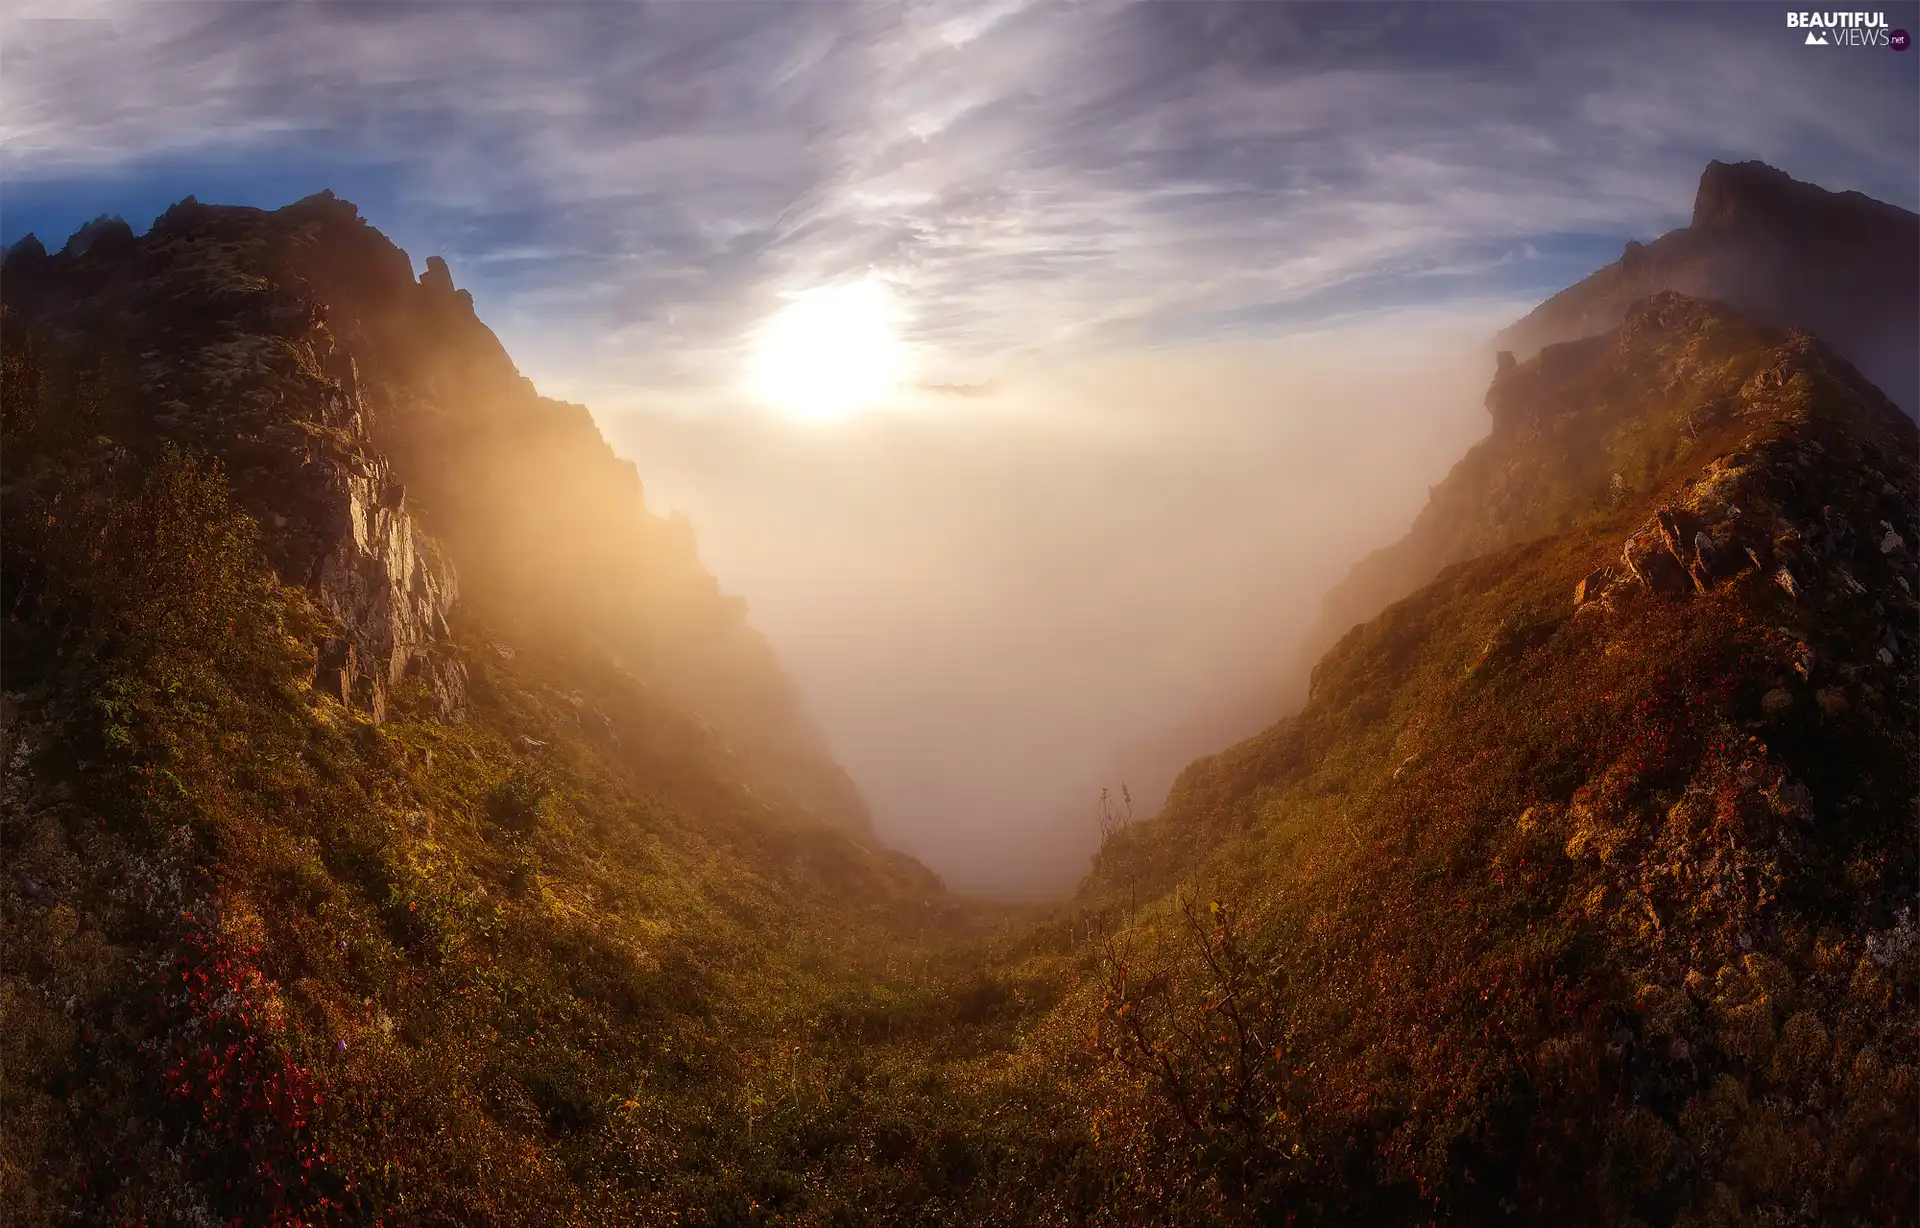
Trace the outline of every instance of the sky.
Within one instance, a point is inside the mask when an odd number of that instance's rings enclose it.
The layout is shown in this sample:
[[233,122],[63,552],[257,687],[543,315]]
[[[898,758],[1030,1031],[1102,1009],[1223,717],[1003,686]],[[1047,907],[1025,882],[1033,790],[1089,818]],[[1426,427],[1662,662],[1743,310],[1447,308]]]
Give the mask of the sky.
[[[652,504],[690,515],[707,561],[783,654],[832,744],[874,801],[881,832],[965,887],[1050,890],[1085,863],[1097,788],[1127,773],[1126,749],[1196,719],[1215,735],[1289,674],[1291,645],[1347,564],[1402,532],[1432,484],[1484,430],[1485,338],[1545,296],[1686,219],[1705,162],[1760,158],[1822,185],[1920,206],[1920,51],[1804,46],[1781,4],[988,3],[127,5],[24,0],[0,19],[0,241],[34,232],[51,247],[100,212],[144,226],[178,198],[275,206],[329,187],[416,258],[439,253],[540,391],[589,404],[614,447],[637,461]],[[836,422],[798,422],[755,401],[746,379],[756,332],[798,293],[863,280],[884,286],[895,311],[905,382],[895,400]],[[1881,6],[1892,27],[1920,30],[1920,10]]]

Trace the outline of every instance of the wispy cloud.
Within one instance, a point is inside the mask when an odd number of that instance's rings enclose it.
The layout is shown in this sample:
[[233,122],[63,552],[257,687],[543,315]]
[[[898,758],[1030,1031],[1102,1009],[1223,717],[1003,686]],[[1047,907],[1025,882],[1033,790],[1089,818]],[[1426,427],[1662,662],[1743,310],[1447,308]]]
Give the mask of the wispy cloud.
[[1801,174],[1915,203],[1915,76],[1903,58],[1808,54],[1765,7],[1123,5],[1094,2],[932,5],[146,6],[87,21],[15,20],[6,28],[0,99],[8,180],[38,184],[192,158],[327,157],[346,181],[379,172],[376,221],[448,255],[509,333],[535,339],[542,318],[620,338],[619,356],[572,347],[563,361],[621,383],[714,382],[734,367],[742,334],[786,290],[879,269],[903,292],[933,381],[979,379],[1035,354],[1156,334],[1191,335],[1196,322],[1290,319],[1286,306],[1360,284],[1381,305],[1422,297],[1417,280],[1447,268],[1473,293],[1568,273],[1487,260],[1488,248],[1585,234],[1648,234],[1682,219],[1692,180],[1707,157],[1766,156]]

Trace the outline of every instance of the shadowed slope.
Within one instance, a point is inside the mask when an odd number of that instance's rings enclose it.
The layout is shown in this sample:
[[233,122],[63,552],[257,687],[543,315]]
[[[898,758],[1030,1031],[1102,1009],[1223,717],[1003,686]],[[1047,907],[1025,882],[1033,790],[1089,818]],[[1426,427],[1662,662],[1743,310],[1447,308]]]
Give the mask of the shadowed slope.
[[1920,216],[1855,192],[1832,193],[1759,162],[1728,164],[1715,161],[1702,174],[1690,224],[1646,244],[1631,242],[1620,260],[1552,297],[1501,335],[1498,344],[1527,356],[1545,345],[1591,335],[1617,325],[1631,302],[1663,289],[1723,302],[1762,323],[1811,331],[1857,367],[1910,416],[1920,415]]
[[[1774,334],[1712,305],[1664,294],[1634,306],[1622,328],[1503,371],[1490,396],[1500,431],[1531,437],[1535,470],[1523,486],[1507,468],[1456,471],[1456,488],[1547,533],[1458,565],[1347,636],[1319,663],[1302,713],[1184,773],[1160,818],[1123,830],[1105,849],[1080,905],[1112,928],[1076,1022],[1101,1038],[1078,1082],[1098,1089],[1115,1146],[1148,1171],[1140,1205],[1171,1222],[1625,1222],[1715,1224],[1800,1214],[1825,1223],[1898,1218],[1912,1204],[1913,1016],[1897,1006],[1920,976],[1911,849],[1916,744],[1915,541],[1920,541],[1914,425],[1845,363],[1805,334]],[[1608,465],[1639,457],[1623,490],[1608,488]]]

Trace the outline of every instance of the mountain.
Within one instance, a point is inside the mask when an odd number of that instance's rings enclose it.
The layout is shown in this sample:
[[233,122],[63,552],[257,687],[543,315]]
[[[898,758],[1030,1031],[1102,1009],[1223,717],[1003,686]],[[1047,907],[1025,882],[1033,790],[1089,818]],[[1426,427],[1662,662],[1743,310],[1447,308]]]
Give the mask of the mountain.
[[1629,243],[1622,259],[1551,298],[1501,334],[1500,374],[1487,396],[1493,429],[1436,488],[1405,538],[1364,558],[1324,599],[1322,615],[1306,646],[1312,660],[1347,631],[1453,564],[1564,527],[1594,506],[1630,497],[1656,466],[1632,405],[1613,404],[1582,415],[1526,418],[1521,409],[1542,394],[1518,390],[1517,381],[1561,382],[1580,373],[1580,349],[1561,351],[1546,368],[1519,373],[1512,357],[1531,355],[1551,344],[1589,338],[1618,326],[1631,304],[1663,290],[1719,301],[1762,323],[1816,334],[1912,416],[1920,410],[1920,216],[1852,192],[1831,193],[1760,163],[1711,163],[1703,174],[1690,225],[1648,244]]
[[[1714,163],[1703,171],[1690,224],[1648,243],[1629,242],[1621,259],[1555,295],[1499,335],[1496,348],[1523,359],[1553,344],[1593,337],[1619,326],[1631,304],[1663,290],[1723,302],[1758,322],[1817,334],[1911,415],[1920,414],[1920,216],[1855,192],[1832,193],[1759,162]],[[1236,737],[1299,705],[1309,667],[1347,631],[1423,585],[1447,566],[1564,526],[1594,503],[1627,497],[1649,463],[1632,440],[1596,418],[1575,421],[1552,417],[1524,426],[1511,420],[1505,365],[1487,404],[1494,417],[1490,434],[1439,484],[1404,538],[1361,559],[1327,596],[1290,677],[1258,688],[1232,704],[1170,726],[1163,737],[1125,750],[1110,775],[1130,782],[1142,812],[1156,810],[1178,768],[1205,748]],[[1614,406],[1613,417],[1630,416],[1631,406]]]
[[721,733],[725,749],[761,775],[755,783],[858,831],[868,826],[864,801],[821,744],[769,648],[699,563],[688,523],[649,515],[634,465],[616,458],[584,408],[538,396],[436,256],[416,282],[411,260],[342,201],[324,193],[273,212],[180,202],[139,239],[118,218],[91,222],[54,258],[30,237],[10,252],[4,269],[7,303],[40,333],[110,338],[125,363],[126,392],[152,407],[138,434],[112,445],[148,449],[169,439],[222,459],[242,507],[271,529],[265,541],[281,579],[307,587],[344,625],[335,668],[347,699],[380,719],[388,693],[410,669],[427,673],[443,707],[459,706],[464,664],[444,649],[444,619],[458,600],[545,633],[563,629]]
[[1548,344],[1588,336],[1616,326],[1631,303],[1657,291],[1670,290],[1725,303],[1763,323],[1817,334],[1911,415],[1920,415],[1920,216],[1856,192],[1830,192],[1757,161],[1729,164],[1713,161],[1702,174],[1689,225],[1647,243],[1629,242],[1620,260],[1553,296],[1499,336],[1499,346],[1526,357]]
[[1182,770],[1156,816],[1110,828],[1090,874],[1060,906],[1013,912],[954,901],[922,866],[873,845],[846,781],[818,749],[772,658],[577,408],[537,397],[436,260],[423,277],[346,203],[320,196],[272,213],[183,203],[143,235],[108,217],[56,254],[23,242],[0,268],[0,1194],[11,1223],[1032,1225],[1901,1223],[1912,1218],[1920,965],[1913,799],[1920,794],[1920,430],[1857,367],[1823,340],[1671,291],[1641,297],[1606,331],[1501,360],[1487,395],[1493,432],[1442,484],[1416,532],[1434,563],[1324,653],[1299,712]]
[[1343,638],[1316,666],[1302,712],[1183,773],[1163,813],[1112,837],[1077,906],[1103,932],[1079,1018],[1094,1052],[1072,1068],[1108,1148],[1135,1166],[1134,1209],[1142,1223],[1898,1223],[1914,1205],[1915,990],[1920,988],[1920,930],[1915,929],[1916,643],[1920,481],[1914,424],[1848,363],[1806,333],[1772,331],[1716,305],[1663,293],[1634,304],[1621,327],[1503,368],[1489,393],[1498,433],[1528,466],[1466,465],[1449,480],[1460,502],[1502,510],[1529,531],[1440,575]]
[[[322,195],[273,212],[180,203],[141,236],[114,218],[90,225],[58,254],[18,243],[0,270],[0,602],[0,1039],[0,1196],[10,1223],[643,1222],[740,1202],[734,1144],[684,1140],[746,1137],[789,1037],[848,1016],[842,986],[892,986],[908,976],[902,936],[966,919],[923,866],[872,845],[858,793],[821,748],[776,660],[699,563],[686,524],[649,515],[633,467],[614,458],[583,408],[538,397],[435,258],[424,276],[347,203]],[[687,1147],[699,1160],[642,1162]]]

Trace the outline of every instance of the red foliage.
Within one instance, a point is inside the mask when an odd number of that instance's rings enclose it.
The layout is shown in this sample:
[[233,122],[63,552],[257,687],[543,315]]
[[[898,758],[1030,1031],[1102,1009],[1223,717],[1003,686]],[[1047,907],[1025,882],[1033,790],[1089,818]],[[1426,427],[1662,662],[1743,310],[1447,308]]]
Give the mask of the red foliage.
[[239,947],[185,913],[177,960],[163,971],[163,990],[156,1000],[156,1053],[159,1076],[169,1102],[190,1112],[197,1127],[197,1159],[216,1172],[231,1203],[229,1223],[294,1228],[336,1222],[342,1205],[323,1192],[329,1158],[315,1144],[312,1125],[324,1102],[317,1076],[285,1050],[270,1008],[268,983],[254,962],[258,950]]

